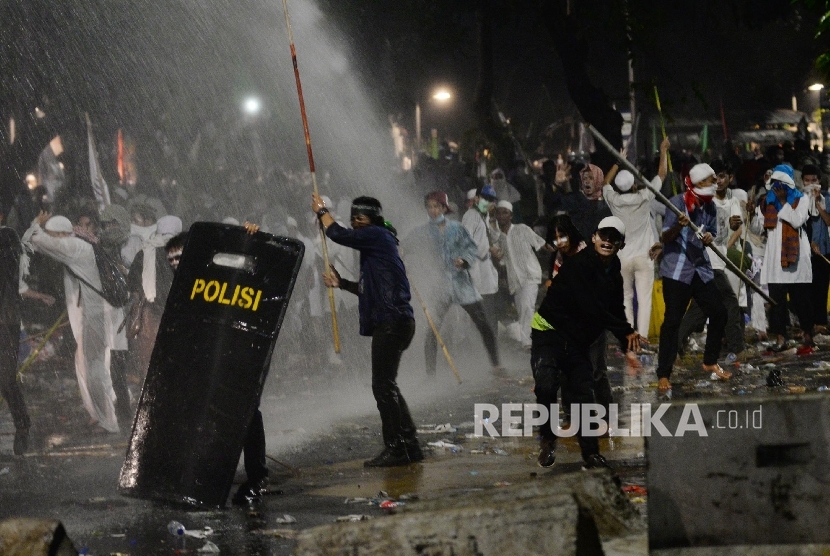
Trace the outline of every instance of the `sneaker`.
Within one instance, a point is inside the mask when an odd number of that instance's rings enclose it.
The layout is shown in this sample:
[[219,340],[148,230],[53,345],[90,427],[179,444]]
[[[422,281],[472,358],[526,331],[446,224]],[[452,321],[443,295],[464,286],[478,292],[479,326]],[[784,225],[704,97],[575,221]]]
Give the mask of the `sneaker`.
[[[401,446],[396,446],[394,447],[387,447],[376,457],[364,462],[364,467],[390,467],[405,466],[411,463],[410,459],[405,448]],[[421,459],[423,459],[423,455],[421,453]]]
[[233,497],[231,502],[235,505],[242,505],[258,503],[262,500],[262,496],[267,493],[269,481],[267,476],[256,481],[247,481],[241,485]]
[[15,431],[13,447],[13,453],[18,456],[23,456],[28,449],[29,432],[29,428],[20,428]]
[[605,458],[600,454],[592,454],[585,459],[581,470],[586,470],[602,468],[612,469]]
[[544,438],[540,440],[540,451],[537,460],[538,466],[545,468],[549,468],[553,466],[555,462],[555,457],[556,439]]
[[424,456],[421,448],[419,443],[417,439],[412,439],[404,441],[404,446],[408,457],[409,463],[416,463],[420,462],[424,460]]

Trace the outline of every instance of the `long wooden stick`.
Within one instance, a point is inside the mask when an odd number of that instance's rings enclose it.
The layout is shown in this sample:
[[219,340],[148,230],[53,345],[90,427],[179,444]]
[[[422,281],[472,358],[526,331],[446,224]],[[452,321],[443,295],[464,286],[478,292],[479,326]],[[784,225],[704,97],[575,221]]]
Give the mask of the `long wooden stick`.
[[[585,124],[594,136],[611,154],[615,156],[620,164],[632,173],[635,178],[640,184],[653,192],[657,200],[678,216],[685,215],[681,211],[670,202],[658,189],[654,188],[648,180],[624,157],[613,147],[603,135],[590,124]],[[708,250],[723,260],[727,268],[731,271],[749,287],[755,291],[771,304],[776,305],[775,301],[770,298],[767,294],[733,263],[730,261],[726,255],[716,248],[713,248]],[[693,222],[690,221],[689,226],[692,231],[701,239],[704,232]]]
[[[654,87],[654,93],[656,105],[660,118],[662,134],[663,139],[666,139],[667,135],[666,130],[665,123],[658,92],[656,84]],[[669,173],[673,171],[672,163],[670,154],[667,151],[667,161]]]
[[445,344],[422,298],[414,284],[410,279],[410,285],[424,312],[426,318],[442,350],[445,357],[459,384],[463,383],[457,370]]
[[[314,193],[319,195],[309,128],[302,89],[301,81],[293,35],[287,4],[287,0],[283,0],[284,12],[290,43],[290,48],[298,95],[310,170]],[[340,343],[336,311],[336,306],[333,288],[327,287],[332,319],[332,328],[335,353],[340,353]],[[327,244],[327,239],[324,231],[321,226],[319,230],[321,238],[324,268],[328,269],[330,265]]]
[[37,357],[45,345],[57,329],[64,325],[63,319],[67,316],[67,312],[65,309],[52,326],[46,333],[36,349],[30,354],[20,367],[16,376],[20,377]]

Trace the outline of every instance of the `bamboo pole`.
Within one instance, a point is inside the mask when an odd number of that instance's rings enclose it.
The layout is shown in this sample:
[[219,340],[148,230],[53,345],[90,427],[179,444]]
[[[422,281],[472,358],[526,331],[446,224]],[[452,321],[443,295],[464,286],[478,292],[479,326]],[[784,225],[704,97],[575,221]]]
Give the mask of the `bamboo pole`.
[[[314,194],[319,194],[307,115],[305,107],[293,33],[290,21],[287,0],[283,0],[284,14],[289,37],[291,54],[297,89],[309,164]],[[340,353],[340,343],[335,301],[333,288],[328,287],[328,295],[332,319],[332,329],[335,353]],[[327,244],[327,239],[324,231],[322,227],[319,228],[321,240],[324,268],[328,269],[330,265]]]
[[445,357],[459,384],[463,383],[455,366],[452,358],[427,308],[426,305],[416,287],[410,279],[410,285],[412,290],[419,302],[424,312],[426,318],[440,346]]
[[[611,153],[612,153],[621,165],[631,172],[639,183],[653,192],[657,200],[678,216],[685,214],[672,204],[658,189],[654,188],[644,176],[608,142],[606,138],[590,124],[585,125],[599,142]],[[726,267],[742,280],[746,285],[758,293],[767,301],[773,305],[777,304],[758,285],[753,282],[733,263],[718,249],[714,248],[709,250],[724,261]],[[688,227],[701,239],[704,233],[694,222],[690,222]]]

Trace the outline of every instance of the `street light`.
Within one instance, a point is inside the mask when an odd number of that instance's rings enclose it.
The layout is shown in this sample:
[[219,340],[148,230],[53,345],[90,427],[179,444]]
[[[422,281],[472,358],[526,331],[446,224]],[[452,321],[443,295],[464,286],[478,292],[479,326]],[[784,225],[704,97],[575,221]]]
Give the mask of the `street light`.
[[243,109],[247,114],[251,115],[255,115],[259,113],[261,109],[261,102],[259,98],[255,97],[249,97],[244,101],[243,105]]
[[[415,118],[416,120],[415,124],[416,130],[416,139],[417,151],[420,152],[422,142],[421,141],[421,111],[420,104],[416,102]],[[440,89],[435,91],[431,98],[435,101],[442,104],[445,103],[452,98],[452,94],[447,89]]]
[[813,91],[821,91],[824,87],[824,85],[820,83],[814,83],[808,87],[808,90]]

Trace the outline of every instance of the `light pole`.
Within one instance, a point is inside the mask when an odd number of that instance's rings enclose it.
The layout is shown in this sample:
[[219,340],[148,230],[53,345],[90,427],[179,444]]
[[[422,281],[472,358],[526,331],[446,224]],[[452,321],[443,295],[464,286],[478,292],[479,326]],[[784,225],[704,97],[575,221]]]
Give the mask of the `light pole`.
[[[421,151],[422,144],[421,123],[421,110],[420,103],[416,101],[415,114],[416,151],[414,158],[417,162],[417,158]],[[441,88],[435,91],[431,97],[432,100],[440,104],[444,104],[452,98],[452,94],[446,89]]]

